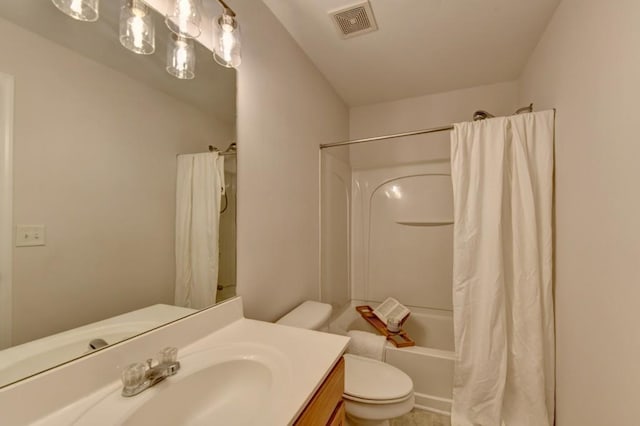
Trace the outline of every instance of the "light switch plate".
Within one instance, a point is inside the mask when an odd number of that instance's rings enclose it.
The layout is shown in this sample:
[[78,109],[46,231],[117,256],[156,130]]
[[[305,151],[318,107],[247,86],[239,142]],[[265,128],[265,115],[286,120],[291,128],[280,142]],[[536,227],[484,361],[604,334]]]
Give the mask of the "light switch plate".
[[45,225],[17,225],[16,230],[16,238],[15,245],[16,247],[39,246],[45,246]]

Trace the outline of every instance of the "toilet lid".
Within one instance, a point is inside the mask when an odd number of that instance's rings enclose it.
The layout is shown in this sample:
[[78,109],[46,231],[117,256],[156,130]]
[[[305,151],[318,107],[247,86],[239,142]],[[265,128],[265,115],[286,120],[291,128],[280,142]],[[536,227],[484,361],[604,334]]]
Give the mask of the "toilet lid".
[[277,321],[276,324],[289,326],[313,330],[317,330],[327,323],[332,312],[332,306],[328,304],[312,301],[306,301]]
[[358,398],[370,400],[391,400],[400,399],[410,394],[413,390],[413,382],[409,376],[397,368],[383,362],[359,356],[349,354],[345,354],[345,394]]

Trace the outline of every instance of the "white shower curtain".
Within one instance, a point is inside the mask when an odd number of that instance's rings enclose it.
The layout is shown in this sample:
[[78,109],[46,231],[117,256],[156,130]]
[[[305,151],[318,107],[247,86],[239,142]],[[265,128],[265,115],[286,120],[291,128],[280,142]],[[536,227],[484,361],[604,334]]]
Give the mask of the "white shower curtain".
[[176,265],[175,305],[198,309],[212,305],[216,299],[219,264],[219,225],[221,196],[224,190],[224,158],[213,151],[208,153],[179,155],[177,159],[176,218],[176,236],[175,243]]
[[554,324],[552,282],[552,212],[554,112],[548,111],[468,123],[456,124],[452,136],[451,158],[454,195],[454,267],[453,290],[456,354],[452,414],[452,426],[552,426],[554,417]]

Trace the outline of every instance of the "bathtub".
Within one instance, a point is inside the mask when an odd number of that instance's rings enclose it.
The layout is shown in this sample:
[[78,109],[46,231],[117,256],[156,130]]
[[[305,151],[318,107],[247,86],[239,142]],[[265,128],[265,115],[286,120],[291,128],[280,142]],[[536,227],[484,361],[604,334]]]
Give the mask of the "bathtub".
[[[412,313],[403,328],[416,343],[415,347],[401,348],[396,348],[388,342],[385,351],[385,361],[403,371],[411,377],[413,381],[417,408],[450,415],[453,380],[454,352],[453,321],[452,312],[419,308],[411,308]],[[345,334],[350,330],[359,330],[378,333],[355,309],[357,305],[369,305],[375,308],[376,302],[354,301],[334,314],[329,326],[329,331],[338,334]]]

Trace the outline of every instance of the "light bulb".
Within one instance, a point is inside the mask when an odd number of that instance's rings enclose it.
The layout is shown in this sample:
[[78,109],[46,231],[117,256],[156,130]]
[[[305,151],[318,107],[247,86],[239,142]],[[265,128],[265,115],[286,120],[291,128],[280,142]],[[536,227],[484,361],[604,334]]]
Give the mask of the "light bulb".
[[80,21],[93,22],[98,20],[99,16],[99,0],[52,0],[52,3],[62,12],[72,18]]
[[180,72],[184,72],[187,68],[188,54],[186,43],[183,41],[177,41],[176,43],[178,47],[175,54],[175,65],[176,69]]
[[223,25],[223,29],[221,43],[221,49],[222,57],[229,63],[232,59],[232,52],[235,45],[235,38],[231,33],[231,32],[226,30]]
[[81,0],[72,0],[71,4],[70,5],[70,9],[76,13],[79,14],[83,13],[82,12],[82,5],[83,1]]
[[195,49],[193,40],[172,34],[167,45],[167,64],[166,69],[168,73],[179,79],[191,79],[195,78]]
[[183,37],[190,38],[197,38],[201,33],[201,17],[198,5],[201,0],[173,0],[170,2],[171,6],[166,15],[165,22],[168,28],[174,33]]
[[195,7],[190,0],[177,0],[177,4],[176,6],[177,12],[177,16],[179,31],[183,36],[188,36],[190,22],[192,18],[197,12],[195,9]]
[[179,12],[179,16],[182,18],[185,18],[193,14],[194,10],[193,11],[194,7],[192,5],[191,1],[187,0],[178,0],[177,2],[177,6],[176,6]]
[[143,38],[146,26],[142,18],[138,16],[134,16],[128,20],[128,24],[131,30],[131,33],[133,44],[136,48],[141,49],[143,46]]

